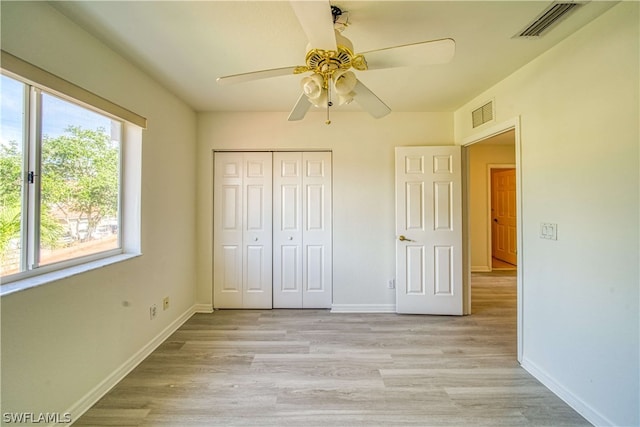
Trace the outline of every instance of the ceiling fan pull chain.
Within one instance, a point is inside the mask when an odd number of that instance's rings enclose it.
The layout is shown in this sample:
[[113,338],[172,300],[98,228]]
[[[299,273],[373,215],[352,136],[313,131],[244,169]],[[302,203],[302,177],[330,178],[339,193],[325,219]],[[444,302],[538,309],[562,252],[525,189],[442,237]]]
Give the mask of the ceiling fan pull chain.
[[330,77],[327,81],[327,118],[325,123],[328,125],[332,123],[331,122],[329,114],[330,108],[333,104],[331,100],[331,81]]

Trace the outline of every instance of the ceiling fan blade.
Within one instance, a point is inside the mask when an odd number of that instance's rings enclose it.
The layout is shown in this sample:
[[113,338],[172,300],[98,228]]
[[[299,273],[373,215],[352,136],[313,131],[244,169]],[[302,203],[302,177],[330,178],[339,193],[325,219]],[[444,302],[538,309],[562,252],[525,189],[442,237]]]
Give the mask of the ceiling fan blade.
[[290,3],[307,37],[311,48],[315,48],[327,50],[337,50],[336,44],[336,40],[331,10],[331,6],[328,0],[292,0]]
[[380,118],[390,113],[391,109],[368,88],[358,80],[354,89],[355,94],[354,99],[362,108],[371,114],[374,118]]
[[302,93],[299,98],[292,110],[287,120],[290,121],[295,121],[302,120],[311,106],[311,104],[306,95]]
[[287,67],[264,70],[233,75],[218,77],[216,81],[218,84],[223,85],[246,82],[249,81],[287,75],[293,75],[296,68],[296,65],[291,67]]
[[369,70],[381,69],[398,67],[427,65],[447,63],[452,59],[455,53],[455,41],[452,39],[440,39],[380,49],[360,53],[365,57]]

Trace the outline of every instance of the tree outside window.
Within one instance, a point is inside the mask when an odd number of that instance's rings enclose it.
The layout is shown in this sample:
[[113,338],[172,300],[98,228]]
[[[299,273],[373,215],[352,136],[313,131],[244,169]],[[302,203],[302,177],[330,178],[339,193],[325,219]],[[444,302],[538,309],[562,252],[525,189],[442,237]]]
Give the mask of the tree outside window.
[[[101,114],[37,89],[25,89],[25,84],[2,75],[2,109],[0,151],[0,259],[3,277],[42,266],[120,248],[120,217],[119,213],[120,187],[120,141],[121,123]],[[41,123],[40,132],[26,138],[24,122]],[[38,107],[25,108],[29,90]]]

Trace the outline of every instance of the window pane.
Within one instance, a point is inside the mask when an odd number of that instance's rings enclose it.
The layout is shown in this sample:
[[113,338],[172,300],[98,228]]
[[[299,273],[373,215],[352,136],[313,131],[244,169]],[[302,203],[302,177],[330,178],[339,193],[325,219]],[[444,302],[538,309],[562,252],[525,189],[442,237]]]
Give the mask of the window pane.
[[57,262],[119,248],[119,231],[120,227],[119,208],[120,145],[121,123],[102,115],[43,92],[42,99],[41,191],[40,216],[40,265]]
[[1,102],[0,113],[0,225],[0,271],[2,276],[13,274],[21,271],[24,264],[21,260],[23,243],[21,241],[22,219],[22,188],[24,180],[23,163],[25,92],[25,84],[3,75],[0,78],[0,98]]

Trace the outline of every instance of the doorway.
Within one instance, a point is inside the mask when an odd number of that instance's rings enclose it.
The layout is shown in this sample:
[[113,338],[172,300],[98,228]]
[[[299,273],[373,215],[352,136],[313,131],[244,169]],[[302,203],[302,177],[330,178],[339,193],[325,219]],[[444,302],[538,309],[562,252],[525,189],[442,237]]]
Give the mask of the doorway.
[[[517,360],[522,361],[522,291],[523,287],[522,270],[522,243],[521,210],[522,203],[521,190],[522,182],[520,164],[520,122],[518,116],[508,121],[492,126],[462,140],[463,174],[463,222],[465,267],[464,282],[465,314],[473,314],[471,279],[473,274],[498,274],[502,272],[493,272],[491,243],[492,239],[491,193],[490,189],[491,171],[492,167],[513,168],[515,172],[515,216],[516,221],[514,242],[517,268],[503,273],[511,275],[515,272],[517,308]],[[471,162],[492,151],[489,146],[504,147],[496,151],[511,152],[510,156],[494,159],[484,158],[485,166],[480,172],[481,177],[471,175]],[[485,207],[471,204],[473,195],[477,195],[479,191]]]

